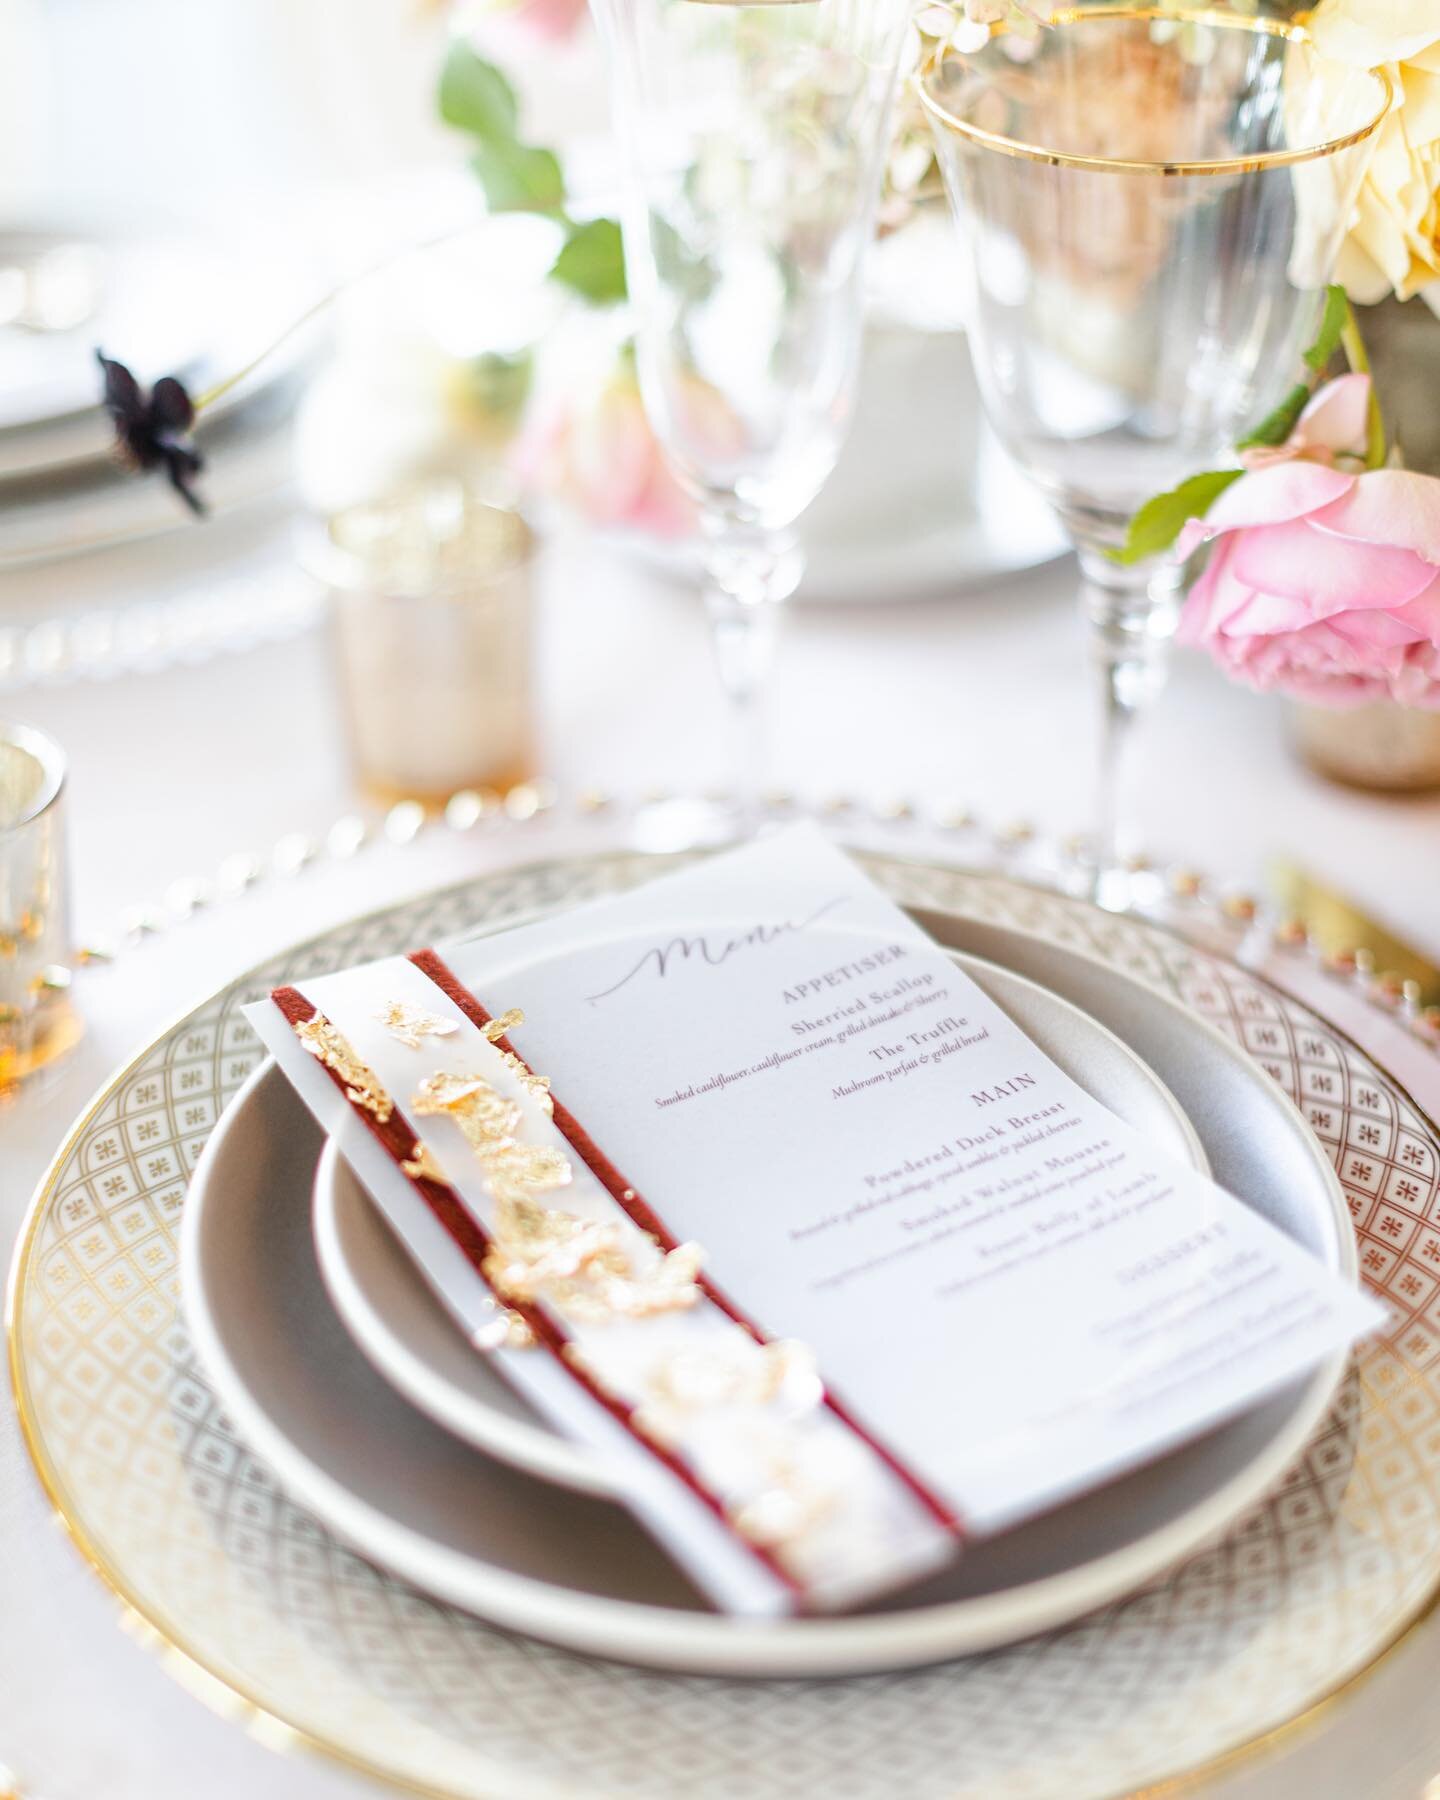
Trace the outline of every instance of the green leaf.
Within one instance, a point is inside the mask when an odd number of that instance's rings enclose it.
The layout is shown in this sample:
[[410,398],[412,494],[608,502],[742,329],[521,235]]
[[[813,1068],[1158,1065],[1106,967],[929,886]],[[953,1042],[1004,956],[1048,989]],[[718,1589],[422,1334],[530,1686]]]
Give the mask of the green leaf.
[[1124,546],[1107,552],[1112,560],[1124,564],[1132,564],[1160,554],[1170,548],[1186,523],[1193,517],[1203,517],[1218,496],[1243,474],[1242,469],[1203,472],[1186,480],[1174,490],[1155,496],[1144,504],[1132,517]]
[[467,43],[457,40],[450,48],[442,68],[438,93],[438,108],[443,122],[488,141],[513,141],[517,130],[518,108],[515,93],[506,77],[495,65],[480,57]]
[[575,226],[550,269],[550,276],[596,304],[605,304],[624,300],[627,291],[620,228],[613,219],[600,218]]
[[1315,340],[1303,353],[1303,358],[1309,369],[1322,374],[1341,345],[1342,337],[1349,315],[1349,307],[1345,288],[1333,284],[1327,287],[1321,323]]
[[1275,447],[1284,444],[1294,432],[1300,416],[1311,397],[1311,390],[1308,384],[1300,383],[1291,389],[1282,402],[1236,445],[1240,451],[1258,446]]
[[562,206],[565,194],[563,178],[557,158],[547,149],[529,147],[509,139],[505,142],[479,142],[471,156],[471,166],[482,183],[490,209],[495,212],[516,211],[553,212]]

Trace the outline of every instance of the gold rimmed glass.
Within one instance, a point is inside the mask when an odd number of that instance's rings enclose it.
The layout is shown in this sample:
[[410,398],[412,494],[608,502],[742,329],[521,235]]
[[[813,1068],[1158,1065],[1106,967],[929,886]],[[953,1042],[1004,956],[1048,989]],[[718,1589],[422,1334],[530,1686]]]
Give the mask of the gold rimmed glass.
[[62,811],[66,764],[59,748],[48,736],[30,727],[0,721],[0,1098],[6,1097],[69,1050],[81,1037],[81,1024],[70,997],[71,947],[66,839]]
[[677,835],[720,837],[751,827],[764,774],[763,710],[777,609],[798,583],[802,565],[793,525],[834,469],[853,407],[861,337],[864,268],[875,220],[911,0],[591,0],[605,40],[614,122],[626,154],[624,241],[643,401],[657,440],[701,513],[707,598],[722,683],[737,727],[739,806],[687,818]]
[[1162,687],[1181,594],[1182,568],[1161,556],[1128,566],[1114,560],[1132,514],[1147,499],[1204,470],[1236,466],[1235,446],[1292,388],[1317,327],[1344,228],[1390,95],[1386,79],[1322,59],[1302,27],[1230,13],[1103,5],[1056,12],[1035,39],[998,29],[975,51],[942,44],[919,76],[951,202],[971,256],[971,343],[986,413],[1006,447],[1053,504],[1076,546],[1101,683],[1103,721],[1093,868],[1096,897],[1117,907],[1137,898],[1119,800],[1122,756],[1133,717]]

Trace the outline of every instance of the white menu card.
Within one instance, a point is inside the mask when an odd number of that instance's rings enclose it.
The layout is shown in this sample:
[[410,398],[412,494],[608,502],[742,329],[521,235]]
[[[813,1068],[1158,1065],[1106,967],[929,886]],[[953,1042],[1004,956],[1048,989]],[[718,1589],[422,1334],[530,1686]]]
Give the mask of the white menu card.
[[[297,984],[304,1001],[336,1026],[434,1156],[435,1174],[478,1221],[495,1225],[496,1200],[455,1117],[415,1116],[422,1076],[484,1074],[535,1143],[561,1143],[556,1122],[577,1121],[604,1159],[575,1171],[543,1204],[628,1235],[638,1280],[679,1281],[687,1270],[662,1258],[670,1243],[703,1250],[696,1301],[649,1315],[600,1317],[559,1284],[554,1315],[572,1341],[559,1352],[501,1344],[489,1352],[553,1422],[615,1460],[639,1514],[720,1605],[744,1612],[847,1605],[935,1566],[966,1536],[1000,1531],[1122,1473],[1250,1406],[1383,1322],[1382,1310],[1213,1183],[1150,1145],[1064,1074],[956,964],[813,828],[801,827],[563,916],[443,951],[450,988],[401,958]],[[408,1179],[272,1003],[250,1015],[452,1309],[480,1343],[497,1297],[439,1230]],[[506,1040],[524,1063],[500,1066],[466,996],[491,1016],[524,1009]],[[554,1083],[556,1121],[515,1073],[525,1065]],[[433,1035],[402,1043],[393,1029],[396,1005],[431,1024]]]

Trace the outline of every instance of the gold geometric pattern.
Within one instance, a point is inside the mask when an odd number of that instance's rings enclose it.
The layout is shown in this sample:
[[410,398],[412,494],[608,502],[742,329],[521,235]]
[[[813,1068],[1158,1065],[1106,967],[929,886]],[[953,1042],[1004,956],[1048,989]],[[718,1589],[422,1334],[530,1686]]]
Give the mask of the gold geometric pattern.
[[1301,1106],[1334,1160],[1352,1208],[1365,1280],[1392,1308],[1393,1330],[1363,1350],[1328,1422],[1276,1493],[1217,1545],[1147,1590],[1041,1641],[933,1669],[838,1681],[749,1683],[642,1672],[574,1656],[491,1628],[366,1565],[284,1497],[227,1423],[195,1362],[177,1312],[176,1236],[187,1180],[217,1115],[261,1057],[239,1006],[299,972],[317,973],[630,886],[661,866],[655,858],[621,855],[507,871],[352,924],[276,960],[172,1029],[114,1083],[75,1134],[31,1218],[17,1267],[11,1353],[31,1447],[74,1533],[173,1662],[248,1700],[277,1742],[286,1727],[376,1772],[439,1794],[529,1800],[582,1792],[706,1800],[890,1800],[1085,1800],[1159,1782],[1276,1728],[1370,1663],[1440,1586],[1440,1140],[1384,1072],[1317,1016],[1236,966],[1161,929],[997,877],[869,858],[869,868],[896,900],[1022,929],[1072,947],[1177,999],[1239,1041]]

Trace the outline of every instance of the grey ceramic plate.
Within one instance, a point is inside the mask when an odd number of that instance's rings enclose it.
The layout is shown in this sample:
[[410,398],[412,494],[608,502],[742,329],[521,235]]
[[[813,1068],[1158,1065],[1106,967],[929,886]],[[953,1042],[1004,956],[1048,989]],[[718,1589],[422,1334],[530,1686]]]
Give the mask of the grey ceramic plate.
[[[1278,1481],[1322,1421],[1347,1362],[1340,1356],[1204,1438],[1044,1518],[971,1548],[945,1573],[855,1616],[758,1624],[714,1615],[620,1507],[541,1483],[464,1445],[393,1392],[354,1344],[327,1300],[314,1251],[306,1202],[321,1135],[277,1071],[261,1069],[214,1131],[186,1202],[181,1277],[188,1325],[208,1373],[239,1430],[292,1494],[358,1550],[430,1591],[493,1621],[576,1649],[676,1669],[751,1675],[835,1674],[912,1665],[996,1646],[1068,1622],[1142,1584],[1219,1534]],[[1298,1111],[1235,1045],[1170,1002],[1074,952],[998,926],[921,917],[939,939],[1039,979],[1122,1035],[1167,1083],[1199,1132],[1216,1178],[1335,1269],[1354,1276],[1353,1234],[1334,1173]]]
[[[321,1157],[314,1188],[315,1245],[323,1280],[339,1315],[375,1367],[412,1403],[473,1446],[529,1472],[586,1493],[616,1496],[615,1484],[603,1460],[551,1429],[457,1331],[409,1257],[331,1141]],[[1041,986],[985,960],[955,952],[955,959],[1067,1073],[1103,1104],[1170,1153],[1209,1173],[1203,1147],[1174,1097],[1129,1046],[1086,1014]]]

